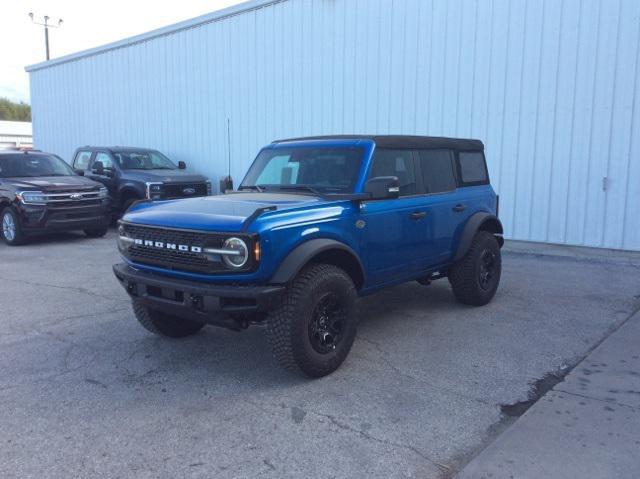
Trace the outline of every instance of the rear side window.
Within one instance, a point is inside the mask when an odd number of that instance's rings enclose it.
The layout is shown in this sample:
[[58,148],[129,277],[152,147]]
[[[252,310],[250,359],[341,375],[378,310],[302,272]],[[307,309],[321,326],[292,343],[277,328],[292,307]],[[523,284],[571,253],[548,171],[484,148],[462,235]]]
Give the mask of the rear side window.
[[399,196],[405,196],[419,194],[416,181],[414,156],[411,150],[376,149],[374,156],[369,179],[377,177],[391,176],[395,176],[399,178],[400,191]]
[[453,159],[453,152],[450,150],[419,150],[420,165],[422,171],[424,187],[427,193],[438,193],[450,191],[456,189],[456,182]]
[[87,170],[91,156],[91,151],[79,151],[74,160],[73,167],[79,170]]
[[459,152],[459,157],[460,173],[463,184],[467,186],[488,183],[488,175],[484,155],[482,152]]

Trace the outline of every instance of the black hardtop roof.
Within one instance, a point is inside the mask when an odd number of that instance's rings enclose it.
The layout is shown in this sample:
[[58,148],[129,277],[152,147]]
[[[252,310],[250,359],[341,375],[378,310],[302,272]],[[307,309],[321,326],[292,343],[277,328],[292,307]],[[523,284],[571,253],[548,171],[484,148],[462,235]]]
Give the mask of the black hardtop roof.
[[484,151],[484,146],[481,140],[473,139],[466,139],[442,137],[417,136],[403,135],[330,135],[328,136],[318,136],[293,138],[274,141],[273,143],[278,143],[311,140],[359,140],[366,139],[374,141],[377,147],[384,148],[400,148],[423,149],[449,148],[459,150],[465,150]]
[[87,145],[82,147],[77,148],[77,150],[89,149],[92,150],[106,150],[112,152],[116,151],[127,152],[131,152],[142,151],[146,152],[159,151],[152,148],[138,147],[116,146],[93,146]]

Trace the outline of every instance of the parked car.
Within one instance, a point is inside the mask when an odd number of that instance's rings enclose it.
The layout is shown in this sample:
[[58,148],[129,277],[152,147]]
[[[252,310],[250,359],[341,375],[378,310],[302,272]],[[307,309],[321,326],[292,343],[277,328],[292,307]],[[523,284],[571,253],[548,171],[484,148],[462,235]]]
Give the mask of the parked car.
[[107,190],[101,184],[78,175],[60,158],[51,154],[34,151],[7,151],[0,151],[0,211],[2,239],[9,245],[18,245],[23,243],[28,236],[56,231],[83,230],[88,237],[100,237],[106,234],[109,223],[109,203]]
[[490,302],[497,290],[501,272],[502,225],[498,218],[498,199],[490,184],[482,142],[475,140],[400,136],[310,137],[273,142],[258,154],[236,193],[200,199],[135,204],[119,224],[118,246],[125,262],[114,266],[114,273],[131,297],[136,318],[149,331],[169,337],[182,337],[197,333],[207,323],[239,330],[253,323],[263,323],[275,355],[284,367],[298,369],[313,378],[331,373],[345,360],[356,335],[356,298],[414,279],[423,285],[440,278],[448,278],[456,298],[464,304],[479,306]]
[[211,183],[202,175],[186,173],[186,163],[180,161],[177,165],[159,151],[150,149],[126,147],[99,147],[85,146],[76,150],[72,164],[76,172],[87,177],[100,182],[108,188],[114,212],[118,217],[135,202],[142,199],[156,200],[205,196],[211,194]]

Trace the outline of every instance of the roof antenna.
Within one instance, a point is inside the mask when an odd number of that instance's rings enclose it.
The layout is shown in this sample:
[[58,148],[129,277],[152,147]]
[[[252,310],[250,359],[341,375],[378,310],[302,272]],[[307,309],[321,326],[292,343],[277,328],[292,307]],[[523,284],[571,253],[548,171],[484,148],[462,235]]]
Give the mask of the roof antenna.
[[230,120],[231,119],[227,118],[227,132],[228,152],[228,177],[231,178],[231,153],[230,132]]
[[227,139],[228,161],[228,175],[220,179],[220,193],[223,194],[227,191],[233,191],[233,181],[231,177],[231,153],[230,130],[230,120],[231,119],[227,118]]

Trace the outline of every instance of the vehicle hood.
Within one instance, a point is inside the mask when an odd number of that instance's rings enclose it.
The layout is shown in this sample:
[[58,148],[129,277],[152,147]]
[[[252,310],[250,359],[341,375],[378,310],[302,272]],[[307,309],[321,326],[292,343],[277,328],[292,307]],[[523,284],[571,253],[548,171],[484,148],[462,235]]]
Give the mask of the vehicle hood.
[[65,176],[21,177],[0,179],[1,182],[9,184],[18,189],[44,191],[42,192],[75,191],[85,191],[94,189],[102,185],[88,178],[78,175]]
[[184,170],[122,170],[122,177],[126,179],[143,182],[181,183],[201,183],[207,180],[205,176],[189,173]]
[[241,230],[245,221],[259,208],[274,206],[279,211],[305,206],[313,206],[327,203],[327,201],[315,196],[296,194],[266,193],[234,193],[234,194],[154,202],[145,202],[137,204],[124,216],[123,220],[132,223],[166,227],[212,231],[236,232]]

